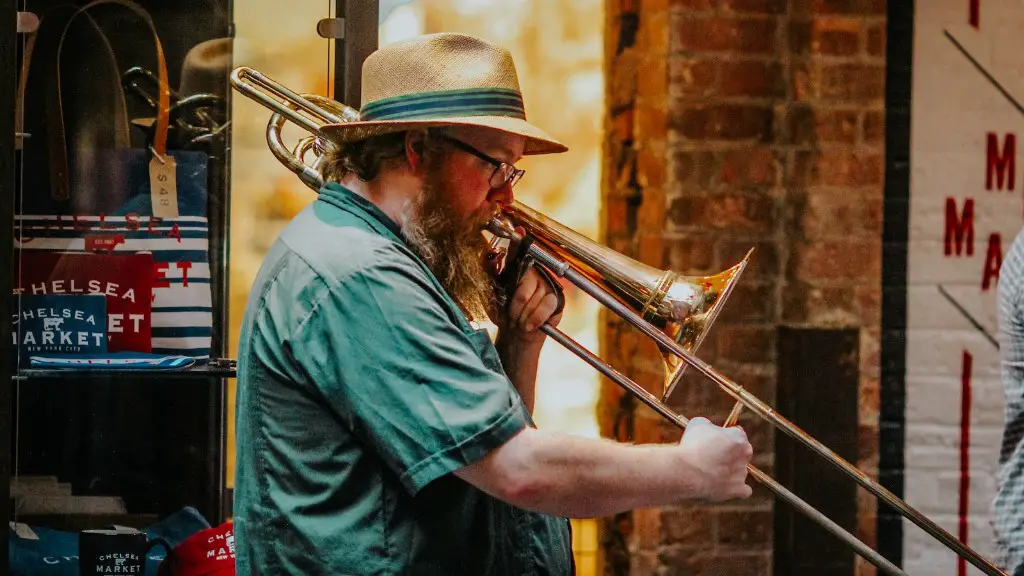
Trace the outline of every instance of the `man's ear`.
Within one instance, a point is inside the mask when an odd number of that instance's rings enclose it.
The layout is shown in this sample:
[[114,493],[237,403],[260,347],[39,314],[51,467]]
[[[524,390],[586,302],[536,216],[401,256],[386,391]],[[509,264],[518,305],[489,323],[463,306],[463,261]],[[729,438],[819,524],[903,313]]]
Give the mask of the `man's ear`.
[[406,133],[405,142],[405,155],[411,171],[414,174],[418,173],[423,166],[426,135],[426,130],[410,130]]

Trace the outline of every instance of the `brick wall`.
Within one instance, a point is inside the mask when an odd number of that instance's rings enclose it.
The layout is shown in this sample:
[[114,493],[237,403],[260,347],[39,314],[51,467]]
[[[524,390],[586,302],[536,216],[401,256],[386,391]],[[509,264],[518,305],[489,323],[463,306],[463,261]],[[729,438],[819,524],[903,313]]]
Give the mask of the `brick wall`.
[[[861,336],[859,468],[877,473],[878,359],[882,214],[885,0],[611,0],[607,1],[607,139],[605,143],[602,223],[605,243],[649,265],[695,275],[718,272],[736,263],[750,247],[756,248],[751,264],[698,355],[772,405],[775,391],[775,336],[778,325],[859,328]],[[606,522],[608,573],[771,574],[772,497],[757,485],[751,500],[719,506],[685,506],[632,512],[630,522]],[[606,382],[599,411],[603,434],[634,442],[674,441],[680,434]],[[653,389],[661,382],[661,360],[653,345],[607,314],[601,346],[605,357]],[[670,401],[687,416],[704,415],[722,423],[732,404],[708,380],[691,375]],[[770,473],[773,462],[773,429],[761,419],[740,418],[756,449],[755,464]],[[861,489],[857,536],[874,546],[875,500]],[[627,555],[629,571],[611,565]],[[615,535],[625,531],[626,553]]]

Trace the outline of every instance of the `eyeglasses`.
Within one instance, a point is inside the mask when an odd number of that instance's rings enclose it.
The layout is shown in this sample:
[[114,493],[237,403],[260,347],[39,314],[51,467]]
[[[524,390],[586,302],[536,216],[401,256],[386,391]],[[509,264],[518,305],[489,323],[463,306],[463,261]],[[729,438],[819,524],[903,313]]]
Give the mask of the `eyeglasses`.
[[489,183],[493,190],[501,188],[507,184],[511,187],[515,186],[525,173],[525,170],[516,168],[513,165],[503,162],[481,152],[468,144],[459,140],[440,133],[435,133],[436,136],[449,143],[456,148],[473,155],[482,160],[495,167],[490,177]]

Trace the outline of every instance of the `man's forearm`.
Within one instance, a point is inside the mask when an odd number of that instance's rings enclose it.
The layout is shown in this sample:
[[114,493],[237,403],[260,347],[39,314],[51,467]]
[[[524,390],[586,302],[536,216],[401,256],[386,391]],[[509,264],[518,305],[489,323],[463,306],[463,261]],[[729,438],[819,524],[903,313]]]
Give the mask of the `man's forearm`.
[[539,357],[543,342],[519,342],[512,339],[503,339],[499,336],[496,346],[503,366],[512,383],[521,397],[528,411],[532,414],[534,409],[536,384],[539,362]]
[[700,471],[686,463],[677,445],[628,446],[607,441],[551,433],[542,430],[526,429],[488,457],[490,470],[466,478],[469,482],[490,481],[495,485],[484,489],[516,506],[564,517],[598,517],[638,508],[664,505],[687,499],[703,497],[706,491],[705,481]]

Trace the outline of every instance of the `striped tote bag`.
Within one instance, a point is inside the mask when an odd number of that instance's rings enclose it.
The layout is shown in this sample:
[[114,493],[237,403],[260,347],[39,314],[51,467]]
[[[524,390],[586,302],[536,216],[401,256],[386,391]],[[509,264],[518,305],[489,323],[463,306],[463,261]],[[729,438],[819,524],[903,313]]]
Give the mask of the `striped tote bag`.
[[[206,215],[206,157],[200,152],[177,153],[179,217],[163,218],[152,215],[147,193],[140,193],[121,208],[108,213],[85,210],[73,213],[28,210],[16,216],[15,245],[24,270],[53,265],[55,276],[62,254],[152,254],[152,267],[148,270],[137,270],[137,274],[150,276],[152,285],[150,316],[150,350],[138,349],[134,351],[191,356],[201,359],[210,357],[213,312],[209,252],[209,227]],[[112,164],[127,172],[127,189],[146,189],[137,172],[146,172],[144,164],[129,155]],[[79,293],[117,293],[117,287],[110,288],[109,283],[84,283],[76,287]],[[24,286],[25,293],[53,291],[55,283],[29,283]],[[66,290],[76,289],[69,282],[59,286]],[[104,259],[96,258],[97,265],[102,265]]]

